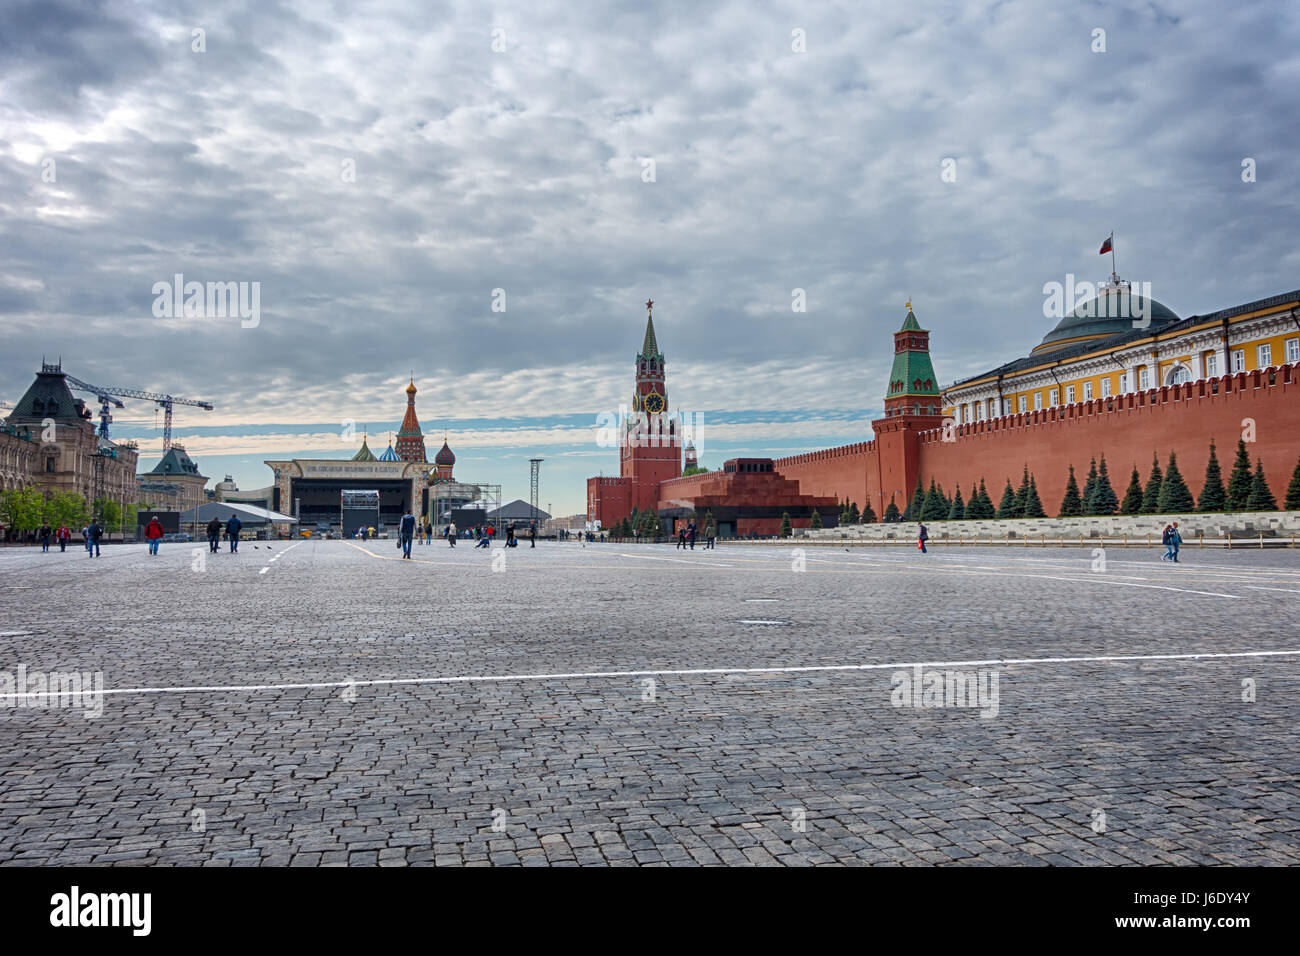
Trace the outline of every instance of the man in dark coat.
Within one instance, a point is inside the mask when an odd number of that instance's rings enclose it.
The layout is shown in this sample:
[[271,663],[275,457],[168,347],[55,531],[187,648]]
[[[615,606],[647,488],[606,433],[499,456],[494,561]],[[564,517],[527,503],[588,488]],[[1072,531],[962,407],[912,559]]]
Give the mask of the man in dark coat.
[[100,541],[103,531],[102,527],[97,520],[93,520],[87,529],[88,541],[87,547],[88,551],[92,557],[100,557]]
[[232,514],[226,525],[226,529],[230,544],[230,553],[237,553],[239,540],[239,536],[242,523],[236,514]]
[[214,516],[206,526],[208,541],[211,553],[217,553],[219,546],[219,542],[222,528],[220,519]]
[[402,517],[399,527],[399,533],[401,548],[403,552],[403,559],[411,559],[411,553],[413,538],[415,530],[416,520],[413,514],[407,513]]

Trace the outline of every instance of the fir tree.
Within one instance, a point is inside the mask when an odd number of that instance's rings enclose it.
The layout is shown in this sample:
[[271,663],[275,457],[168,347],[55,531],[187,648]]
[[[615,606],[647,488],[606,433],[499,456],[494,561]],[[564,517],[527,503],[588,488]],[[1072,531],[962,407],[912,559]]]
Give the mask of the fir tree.
[[1135,515],[1141,513],[1143,501],[1143,491],[1138,470],[1135,465],[1132,470],[1130,483],[1120,509],[1124,515]]
[[1085,515],[1094,514],[1093,507],[1093,499],[1097,488],[1098,476],[1097,464],[1095,457],[1091,459],[1090,468],[1081,496],[1081,513]]
[[1244,440],[1239,438],[1237,451],[1227,490],[1227,500],[1226,511],[1240,511],[1246,509],[1247,503],[1253,488],[1253,479]]
[[784,512],[782,517],[782,521],[780,529],[780,537],[787,538],[792,536],[792,529],[790,516],[788,512]]
[[849,524],[856,524],[860,522],[861,516],[859,509],[856,502],[851,502],[849,509]]
[[895,502],[894,496],[892,493],[889,504],[885,510],[884,515],[884,521],[891,523],[901,520],[901,516],[898,508]]
[[1276,500],[1267,484],[1261,460],[1257,458],[1256,468],[1253,476],[1251,492],[1247,502],[1246,511],[1277,511],[1277,505]]
[[1021,484],[1017,490],[1016,495],[1016,517],[1024,516],[1026,503],[1029,495],[1030,487],[1030,478],[1026,464],[1024,467]]
[[1008,478],[1006,486],[999,506],[997,510],[997,518],[1001,519],[1006,518],[1012,518],[1018,516],[1016,501],[1016,495]]
[[1036,485],[1035,479],[1031,476],[1029,482],[1022,516],[1028,518],[1038,518],[1045,517],[1045,511],[1041,502]]
[[1159,501],[1160,489],[1163,479],[1162,473],[1157,458],[1153,452],[1153,463],[1152,468],[1143,497],[1142,514],[1159,514]]
[[996,510],[987,491],[983,477],[981,477],[979,484],[980,512],[980,518],[991,519],[996,517]]
[[859,519],[860,523],[865,524],[872,524],[877,523],[877,517],[872,508],[869,499],[865,504]]
[[1191,512],[1194,508],[1194,500],[1178,468],[1175,453],[1171,452],[1168,466],[1164,475],[1158,500],[1159,514],[1178,514]]
[[1070,464],[1066,490],[1060,506],[1059,516],[1066,517],[1079,516],[1082,512],[1082,502],[1073,467]]
[[958,485],[947,517],[948,520],[963,520],[966,516],[966,507],[961,494],[960,488]]
[[849,512],[848,499],[846,498],[842,504],[839,519],[839,525],[846,525],[849,521]]
[[1103,455],[1100,463],[1098,477],[1093,496],[1091,513],[1095,515],[1113,515],[1117,510],[1119,503],[1118,498],[1110,482],[1106,460]]
[[1285,506],[1286,510],[1300,510],[1300,460],[1298,460],[1297,465],[1294,471],[1290,482],[1288,486],[1285,501]]
[[818,510],[813,506],[810,521],[810,530],[818,530],[823,528],[823,524]]
[[937,521],[946,518],[948,511],[942,494],[933,478],[921,507],[919,516],[917,520],[924,521]]
[[1211,439],[1209,459],[1207,463],[1204,482],[1196,509],[1201,512],[1220,512],[1224,510],[1226,502],[1226,491],[1222,480],[1220,464],[1218,460],[1214,441]]
[[919,472],[916,488],[910,501],[903,515],[903,521],[918,521],[920,517],[926,493],[923,487]]

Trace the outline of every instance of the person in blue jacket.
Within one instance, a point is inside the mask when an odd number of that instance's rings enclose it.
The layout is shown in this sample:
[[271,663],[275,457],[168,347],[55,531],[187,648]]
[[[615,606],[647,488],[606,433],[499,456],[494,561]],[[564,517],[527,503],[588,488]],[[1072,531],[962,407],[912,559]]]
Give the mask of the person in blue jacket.
[[230,553],[237,553],[239,540],[239,535],[242,524],[236,514],[232,514],[226,525],[226,529],[230,544]]

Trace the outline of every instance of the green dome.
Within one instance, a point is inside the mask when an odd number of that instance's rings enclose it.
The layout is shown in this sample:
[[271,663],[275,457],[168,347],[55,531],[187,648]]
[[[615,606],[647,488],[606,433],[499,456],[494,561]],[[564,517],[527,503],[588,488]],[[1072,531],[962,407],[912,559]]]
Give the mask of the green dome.
[[1179,316],[1159,301],[1130,293],[1127,289],[1117,292],[1103,288],[1099,295],[1086,301],[1060,321],[1033,350],[1034,354],[1063,347],[1081,338],[1108,337],[1133,331],[1149,321],[1147,328],[1154,330],[1179,321]]

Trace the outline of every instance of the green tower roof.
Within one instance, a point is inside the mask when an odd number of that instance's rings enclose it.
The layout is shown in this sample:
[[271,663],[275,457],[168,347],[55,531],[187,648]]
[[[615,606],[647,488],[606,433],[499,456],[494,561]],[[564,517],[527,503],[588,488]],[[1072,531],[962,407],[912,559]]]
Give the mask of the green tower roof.
[[[887,398],[906,396],[939,396],[940,390],[928,350],[923,348],[909,348],[896,352],[890,374]],[[897,335],[908,332],[925,332],[913,312],[909,301],[907,315]]]
[[662,357],[658,349],[653,323],[652,315],[648,317],[643,347],[640,355],[647,357],[655,356]]

